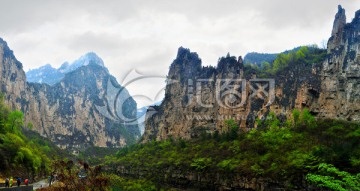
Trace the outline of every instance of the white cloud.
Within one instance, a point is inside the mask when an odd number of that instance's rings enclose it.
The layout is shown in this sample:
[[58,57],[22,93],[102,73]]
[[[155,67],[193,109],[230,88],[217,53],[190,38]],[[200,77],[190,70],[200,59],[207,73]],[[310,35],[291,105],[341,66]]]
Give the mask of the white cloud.
[[[201,0],[195,1],[191,0],[175,1],[162,0],[154,1],[143,0],[123,1],[72,1],[68,0],[60,1],[48,1],[36,0],[32,1],[8,0],[0,0],[0,37],[7,41],[17,57],[23,64],[25,70],[38,67],[48,63],[58,68],[65,60],[71,61],[90,51],[96,52],[104,61],[110,72],[120,81],[129,70],[136,68],[144,74],[157,75],[166,75],[170,64],[175,57],[178,47],[182,46],[197,52],[202,59],[204,65],[216,65],[218,58],[229,52],[233,55],[239,56],[251,51],[266,52],[278,52],[300,45],[318,43],[329,37],[334,17],[337,10],[337,5],[342,3],[347,12],[348,22],[354,15],[355,10],[360,9],[360,1],[312,0],[296,1],[276,0],[272,1],[264,0],[251,1],[245,0]],[[151,90],[162,88],[163,82],[147,81],[129,89],[131,94],[151,94]],[[140,106],[145,105],[145,101],[138,100]]]

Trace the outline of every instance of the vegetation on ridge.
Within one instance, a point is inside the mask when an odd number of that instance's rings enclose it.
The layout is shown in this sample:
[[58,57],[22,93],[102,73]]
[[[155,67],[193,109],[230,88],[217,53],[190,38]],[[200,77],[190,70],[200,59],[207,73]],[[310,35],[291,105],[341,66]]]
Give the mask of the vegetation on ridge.
[[246,63],[244,71],[246,76],[250,74],[247,73],[254,71],[258,74],[260,78],[265,77],[273,76],[282,71],[283,71],[289,67],[290,63],[301,64],[308,64],[321,63],[325,58],[327,53],[325,49],[321,49],[315,45],[303,46],[294,49],[290,51],[286,51],[283,53],[277,55],[275,60],[272,63],[266,62],[261,63],[260,68],[258,65]]
[[[143,145],[135,145],[119,150],[115,156],[107,158],[107,165],[112,167],[121,166],[130,166],[134,169],[147,169],[151,172],[160,169],[179,169],[183,171],[202,173],[220,173],[225,176],[235,173],[245,177],[267,177],[273,180],[287,182],[287,188],[299,188],[304,180],[314,186],[323,187],[334,190],[359,190],[360,162],[360,125],[352,122],[332,120],[316,120],[306,109],[302,111],[293,110],[292,118],[281,124],[274,114],[261,123],[264,128],[254,129],[249,132],[234,133],[234,130],[222,135],[214,134],[210,137],[206,136],[199,140],[186,141],[182,140],[170,140],[158,142],[154,141]],[[155,182],[159,182],[158,177],[147,174],[146,178]],[[227,124],[236,131],[230,119]]]
[[[40,139],[29,139],[23,134],[24,128],[23,113],[17,110],[11,111],[4,103],[4,96],[0,96],[0,171],[2,175],[11,176],[25,176],[33,178],[37,175],[45,174],[48,171],[50,162],[49,155],[51,155],[52,151],[47,142]],[[32,127],[31,123],[25,125],[29,128]]]

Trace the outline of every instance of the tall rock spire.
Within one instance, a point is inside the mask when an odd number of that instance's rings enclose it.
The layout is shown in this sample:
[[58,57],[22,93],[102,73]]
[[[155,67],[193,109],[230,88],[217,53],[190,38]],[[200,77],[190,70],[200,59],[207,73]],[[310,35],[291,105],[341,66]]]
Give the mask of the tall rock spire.
[[338,5],[338,11],[336,15],[335,16],[334,24],[333,25],[332,36],[335,36],[341,33],[342,32],[344,27],[346,23],[346,20],[345,9],[343,9],[341,5]]
[[330,40],[329,38],[328,47],[328,51],[330,51],[337,47],[341,42],[342,40],[342,36],[344,28],[346,24],[346,20],[345,9],[343,9],[341,5],[339,5],[337,15],[336,13],[331,36]]
[[360,59],[360,52],[359,48],[360,44],[359,34],[360,30],[360,12],[357,11],[354,18],[351,23],[346,23],[345,12],[340,5],[338,11],[335,17],[334,25],[331,38],[329,39],[328,46],[328,53],[327,58],[323,63],[321,86],[322,91],[320,92],[318,102],[320,107],[315,110],[319,111],[317,117],[326,118],[334,118],[343,119],[351,121],[360,121],[360,88],[359,84],[360,80],[360,67],[359,63]]

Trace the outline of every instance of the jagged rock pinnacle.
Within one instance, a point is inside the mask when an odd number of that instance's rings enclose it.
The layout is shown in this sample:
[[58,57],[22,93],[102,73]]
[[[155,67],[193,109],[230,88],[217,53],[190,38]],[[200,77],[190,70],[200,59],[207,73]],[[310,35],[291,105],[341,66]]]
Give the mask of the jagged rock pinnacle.
[[331,36],[331,37],[328,42],[328,51],[330,51],[337,47],[341,44],[342,38],[342,34],[344,30],[344,28],[346,24],[346,20],[345,9],[343,9],[341,5],[339,5],[337,15],[336,13]]
[[239,56],[238,58],[238,62],[239,64],[243,64],[243,61],[242,56]]
[[332,32],[332,36],[334,36],[338,34],[343,31],[343,29],[346,23],[346,21],[345,8],[344,10],[340,4],[338,7],[338,11],[336,15],[335,14],[335,18]]

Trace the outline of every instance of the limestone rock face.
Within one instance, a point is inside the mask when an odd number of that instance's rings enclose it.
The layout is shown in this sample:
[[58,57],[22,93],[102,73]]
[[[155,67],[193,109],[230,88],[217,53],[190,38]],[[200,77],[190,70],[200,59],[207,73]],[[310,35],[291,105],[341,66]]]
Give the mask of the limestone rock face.
[[217,67],[202,67],[200,59],[196,53],[192,53],[187,49],[179,48],[177,57],[171,65],[168,76],[171,82],[166,87],[165,98],[160,106],[148,109],[145,131],[143,138],[143,142],[179,137],[187,139],[197,137],[203,134],[228,131],[224,121],[230,118],[235,119],[236,123],[244,130],[256,127],[255,118],[264,119],[272,110],[282,122],[290,116],[293,109],[309,108],[312,113],[318,117],[360,121],[360,11],[357,11],[355,17],[351,23],[346,23],[345,10],[339,5],[335,19],[331,37],[328,42],[327,55],[324,63],[302,63],[290,64],[287,70],[277,74],[272,79],[275,85],[272,89],[271,79],[258,79],[255,71],[247,70],[242,66],[242,59],[237,59],[229,55],[225,57],[220,58]]
[[334,19],[332,34],[330,39],[328,42],[328,50],[331,51],[342,43],[343,43],[343,32],[346,24],[346,20],[345,9],[343,9],[339,4],[337,13],[335,16],[335,21]]
[[[27,83],[25,74],[22,68],[22,64],[16,59],[13,53],[2,39],[0,39],[0,81],[1,91],[5,96],[5,100],[12,109],[18,109],[24,112],[26,124],[29,122],[33,123],[33,128],[43,136],[50,138],[55,143],[62,148],[78,150],[83,149],[89,146],[96,146],[105,147],[109,146],[122,147],[134,140],[140,135],[137,125],[124,125],[122,121],[107,118],[96,109],[95,105],[102,106],[106,105],[107,92],[109,81],[115,87],[120,89],[121,87],[109,73],[105,67],[94,64],[88,64],[66,74],[64,78],[58,83],[51,86],[46,84],[31,83]],[[125,101],[126,113],[128,117],[136,118],[136,103],[129,95],[129,99]],[[127,95],[128,91],[124,90]]]
[[242,57],[238,58],[228,55],[219,59],[217,67],[202,67],[201,60],[196,53],[190,52],[190,50],[180,47],[176,58],[171,65],[168,76],[170,80],[166,87],[165,98],[160,106],[156,106],[148,109],[145,130],[143,137],[143,143],[152,140],[161,140],[171,138],[178,138],[189,139],[216,132],[221,133],[230,131],[224,122],[228,119],[234,119],[241,129],[245,131],[256,126],[255,121],[256,118],[264,118],[270,111],[274,111],[278,116],[284,119],[290,114],[293,108],[301,108],[311,105],[312,101],[317,98],[320,87],[319,71],[322,65],[316,65],[298,64],[291,67],[293,71],[286,71],[279,74],[274,79],[259,79],[250,71],[245,75]]
[[9,49],[6,42],[0,38],[0,59],[1,65],[0,70],[0,74],[1,92],[5,94],[5,100],[11,108],[17,108],[17,102],[21,101],[21,97],[26,95],[26,91],[27,87],[25,74],[22,68],[22,64],[18,61],[16,59],[13,55],[13,51]]
[[319,117],[338,118],[347,120],[360,121],[360,11],[357,11],[354,18],[351,23],[346,24],[345,15],[345,10],[339,6],[339,12],[336,14],[332,36],[329,40],[328,45],[328,57],[323,65],[323,69],[321,73],[322,89],[318,103],[314,105],[314,111],[319,111]]

